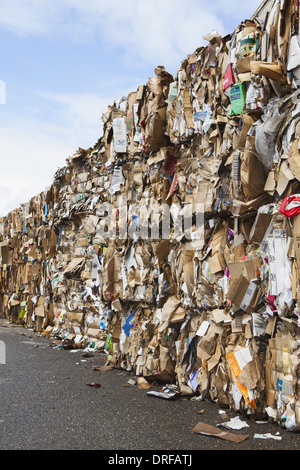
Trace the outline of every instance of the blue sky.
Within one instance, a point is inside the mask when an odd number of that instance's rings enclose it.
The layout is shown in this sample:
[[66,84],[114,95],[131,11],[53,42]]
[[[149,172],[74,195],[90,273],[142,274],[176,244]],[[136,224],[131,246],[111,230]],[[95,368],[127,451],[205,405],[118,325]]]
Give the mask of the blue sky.
[[100,116],[113,101],[137,89],[140,84],[146,84],[157,65],[164,65],[167,71],[175,76],[181,61],[198,47],[206,44],[202,36],[215,29],[222,35],[232,32],[240,22],[250,17],[262,1],[258,0],[243,2],[235,0],[184,0],[53,0],[0,0],[0,79],[5,87],[5,102],[0,105],[0,217],[50,186],[55,171],[65,165],[65,159],[76,151],[78,147],[88,148],[93,146],[101,135],[102,130]]

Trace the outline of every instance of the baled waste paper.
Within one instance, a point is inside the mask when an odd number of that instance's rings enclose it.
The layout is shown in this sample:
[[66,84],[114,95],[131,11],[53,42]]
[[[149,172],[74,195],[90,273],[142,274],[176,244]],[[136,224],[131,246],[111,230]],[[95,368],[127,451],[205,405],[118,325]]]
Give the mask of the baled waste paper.
[[115,101],[102,116],[103,134],[93,148],[77,150],[56,173],[51,187],[1,218],[1,311],[3,316],[50,337],[60,338],[66,347],[105,351],[112,366],[130,371],[149,383],[173,384],[185,396],[201,395],[223,406],[246,414],[275,420],[292,432],[300,429],[300,325],[299,320],[300,282],[300,73],[299,2],[284,0],[280,2],[265,1],[252,18],[244,20],[232,33],[222,38],[215,30],[203,37],[206,43],[184,59],[174,77],[161,66],[156,67],[154,76],[127,96]]

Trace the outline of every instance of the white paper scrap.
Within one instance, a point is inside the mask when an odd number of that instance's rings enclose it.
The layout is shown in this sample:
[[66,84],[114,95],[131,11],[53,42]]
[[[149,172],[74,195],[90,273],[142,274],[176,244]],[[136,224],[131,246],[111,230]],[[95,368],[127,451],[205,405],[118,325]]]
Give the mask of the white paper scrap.
[[281,440],[283,438],[280,436],[273,435],[269,433],[262,434],[256,433],[255,435],[254,433],[254,438],[267,439]]
[[232,429],[239,430],[246,427],[250,427],[249,426],[245,421],[243,421],[238,417],[234,418],[231,418],[231,420],[227,422],[219,424],[218,426],[223,426],[228,429]]
[[206,320],[204,321],[203,321],[196,333],[196,335],[201,337],[205,335],[207,331],[210,324],[210,322]]

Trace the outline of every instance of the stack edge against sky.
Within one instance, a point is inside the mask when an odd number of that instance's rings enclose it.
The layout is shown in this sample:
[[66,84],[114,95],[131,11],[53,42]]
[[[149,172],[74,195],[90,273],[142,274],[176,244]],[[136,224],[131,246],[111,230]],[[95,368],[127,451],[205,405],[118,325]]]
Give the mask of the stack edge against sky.
[[214,31],[206,36],[207,46],[199,48],[183,60],[175,78],[160,65],[148,82],[112,104],[103,116],[103,135],[93,148],[78,150],[55,175],[51,187],[1,219],[1,311],[4,316],[42,333],[60,339],[63,347],[105,350],[112,366],[132,371],[147,383],[160,382],[177,384],[177,393],[191,396],[197,394],[250,415],[275,419],[292,432],[300,428],[299,364],[300,350],[299,317],[300,219],[300,81],[299,11],[297,1],[264,2],[252,19],[243,21],[232,33],[222,37]]

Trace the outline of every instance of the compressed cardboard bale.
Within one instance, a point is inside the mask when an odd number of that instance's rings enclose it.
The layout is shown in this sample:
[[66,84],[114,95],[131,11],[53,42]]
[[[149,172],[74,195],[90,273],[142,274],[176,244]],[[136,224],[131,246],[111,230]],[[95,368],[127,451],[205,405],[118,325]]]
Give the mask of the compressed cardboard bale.
[[[242,22],[232,34],[223,38],[216,32],[206,35],[207,46],[199,48],[182,61],[175,78],[160,65],[148,82],[114,103],[103,115],[103,135],[93,148],[77,150],[56,173],[51,187],[0,220],[0,236],[2,260],[0,273],[3,314],[47,334],[49,322],[54,335],[84,335],[96,349],[104,350],[116,367],[131,371],[152,381],[177,381],[181,393],[202,394],[219,403],[245,413],[258,415],[269,406],[289,430],[293,419],[299,423],[299,404],[293,402],[293,394],[297,399],[299,281],[298,218],[278,212],[283,198],[299,193],[297,162],[299,129],[298,91],[296,81],[290,84],[290,77],[298,75],[293,32],[294,4],[289,2],[286,9],[279,10],[275,3],[262,22],[255,18]],[[241,356],[247,359],[240,371],[233,365]],[[192,207],[194,212],[189,220],[183,219]],[[236,88],[243,93],[234,101]],[[160,209],[163,203],[169,208],[164,212]],[[201,217],[194,211],[198,203]],[[167,237],[164,232],[168,218]]]
[[244,199],[246,202],[250,199],[254,199],[262,194],[264,190],[266,180],[266,176],[264,168],[262,163],[258,158],[254,145],[253,138],[248,137],[246,140],[244,152],[241,161],[241,182]]

